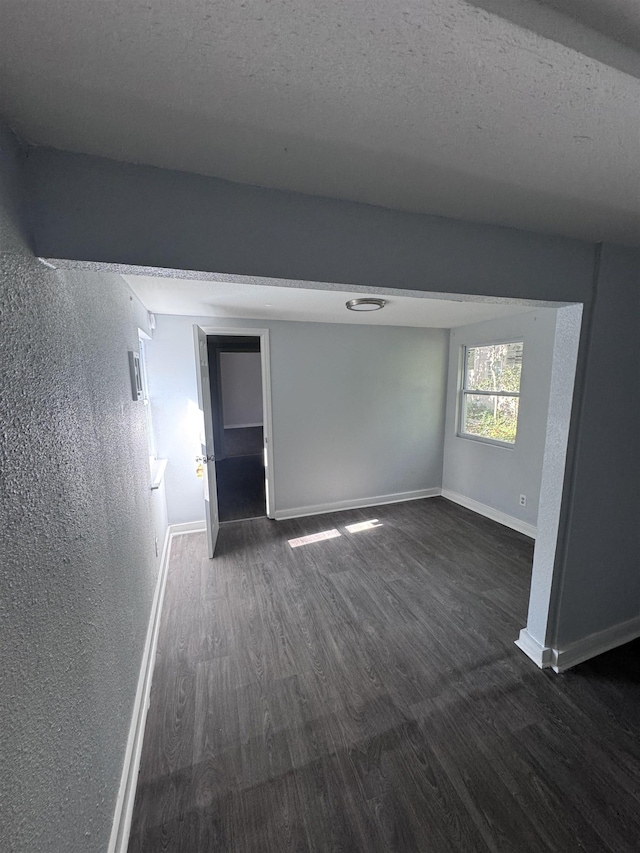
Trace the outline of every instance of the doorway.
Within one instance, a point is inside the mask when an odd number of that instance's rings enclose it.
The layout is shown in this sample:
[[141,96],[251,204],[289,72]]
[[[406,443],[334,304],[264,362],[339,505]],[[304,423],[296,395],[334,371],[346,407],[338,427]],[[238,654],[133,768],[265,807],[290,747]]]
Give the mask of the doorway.
[[220,523],[266,516],[263,395],[260,344],[260,336],[228,335],[207,335],[215,459],[219,517]]

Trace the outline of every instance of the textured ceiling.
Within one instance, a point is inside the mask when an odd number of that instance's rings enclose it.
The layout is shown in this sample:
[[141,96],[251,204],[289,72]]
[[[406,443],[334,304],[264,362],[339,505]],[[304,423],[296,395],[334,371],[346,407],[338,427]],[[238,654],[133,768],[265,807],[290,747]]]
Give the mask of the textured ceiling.
[[34,143],[286,189],[586,238],[640,244],[640,86],[637,48],[640,26],[637,0],[474,0],[414,0],[401,4],[377,0],[153,0],[2,0],[0,7],[0,110],[20,135]]

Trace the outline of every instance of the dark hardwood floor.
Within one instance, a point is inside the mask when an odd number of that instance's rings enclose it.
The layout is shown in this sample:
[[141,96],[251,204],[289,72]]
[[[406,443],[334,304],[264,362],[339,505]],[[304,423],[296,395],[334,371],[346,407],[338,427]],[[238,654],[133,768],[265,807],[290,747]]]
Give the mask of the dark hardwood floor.
[[219,518],[221,522],[260,517],[266,515],[265,472],[263,454],[248,456],[238,456],[216,461],[216,471]]
[[[174,538],[130,842],[129,851],[235,851],[262,853],[289,851],[561,852],[640,851],[640,673],[637,642],[559,676],[538,670],[512,643],[526,620],[532,546],[527,538],[439,498],[284,522],[262,519],[223,526],[216,560],[208,561],[204,533]],[[334,528],[341,536],[292,549],[286,540]],[[383,526],[350,535],[344,525],[375,517]]]
[[263,435],[263,427],[228,428],[223,430],[223,442],[225,455],[228,457],[239,456],[248,456],[261,454],[264,448]]

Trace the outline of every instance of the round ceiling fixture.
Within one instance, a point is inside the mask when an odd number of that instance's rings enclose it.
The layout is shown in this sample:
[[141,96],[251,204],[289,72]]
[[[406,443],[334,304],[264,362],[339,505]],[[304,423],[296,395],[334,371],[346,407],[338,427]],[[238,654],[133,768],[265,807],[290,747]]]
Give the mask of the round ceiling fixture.
[[385,306],[387,300],[376,298],[358,298],[347,301],[346,304],[347,309],[354,311],[358,311],[362,312],[380,310]]

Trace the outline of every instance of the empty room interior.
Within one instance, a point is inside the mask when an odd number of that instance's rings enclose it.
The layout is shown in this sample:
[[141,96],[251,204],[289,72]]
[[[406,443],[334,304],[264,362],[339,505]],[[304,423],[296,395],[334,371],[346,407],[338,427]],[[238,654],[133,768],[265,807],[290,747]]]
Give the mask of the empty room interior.
[[415,4],[161,1],[154,4],[25,0],[0,4],[0,641],[3,686],[0,695],[0,834],[11,853],[100,853],[324,851],[630,853],[640,847],[640,17],[633,0],[436,0]]

